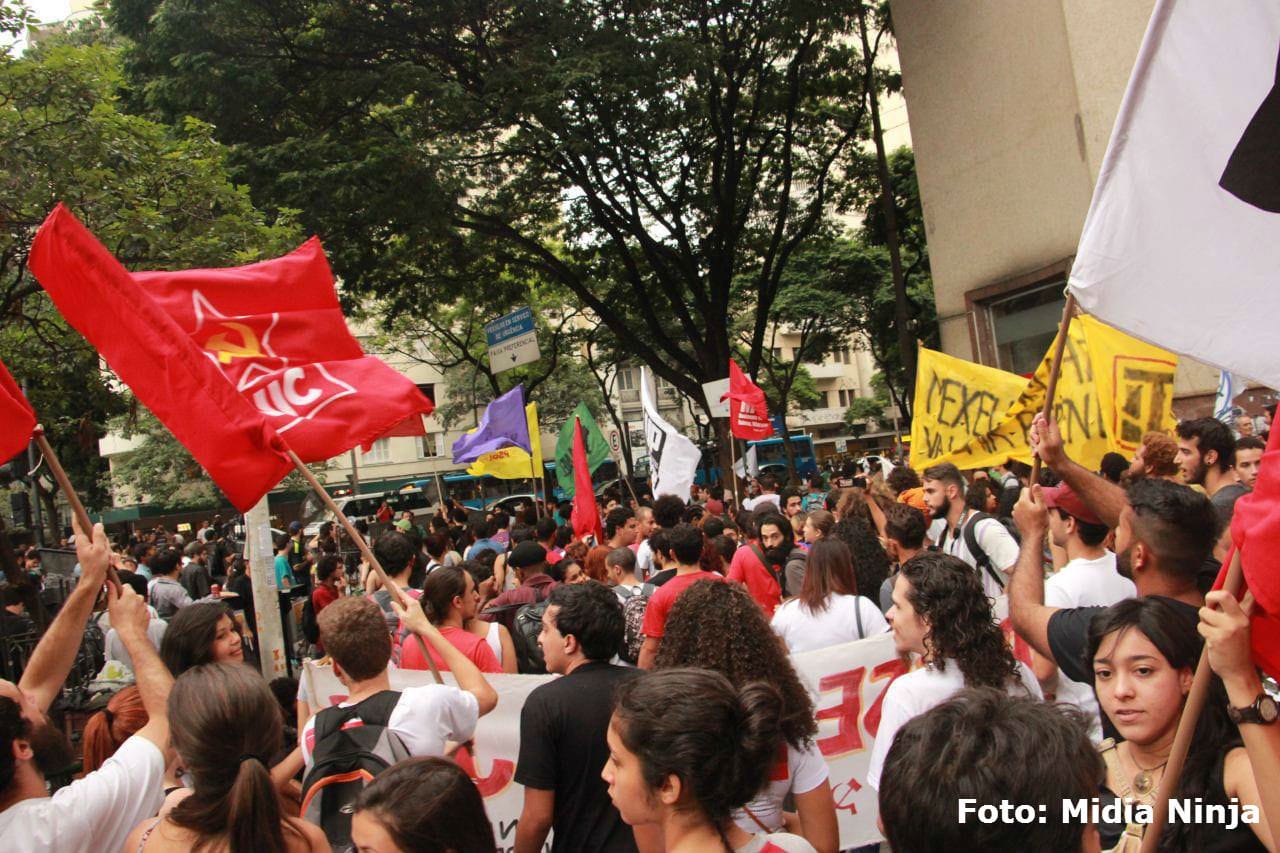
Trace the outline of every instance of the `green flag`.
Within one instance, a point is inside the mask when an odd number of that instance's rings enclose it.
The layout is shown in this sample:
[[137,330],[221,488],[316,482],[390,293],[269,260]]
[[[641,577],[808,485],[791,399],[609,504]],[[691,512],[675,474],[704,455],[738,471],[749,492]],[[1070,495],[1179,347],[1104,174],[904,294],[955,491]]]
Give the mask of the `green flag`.
[[607,441],[585,403],[579,403],[562,428],[558,436],[555,452],[556,475],[560,486],[569,497],[575,493],[573,458],[573,437],[575,417],[581,420],[585,439],[589,466],[592,473],[611,456]]

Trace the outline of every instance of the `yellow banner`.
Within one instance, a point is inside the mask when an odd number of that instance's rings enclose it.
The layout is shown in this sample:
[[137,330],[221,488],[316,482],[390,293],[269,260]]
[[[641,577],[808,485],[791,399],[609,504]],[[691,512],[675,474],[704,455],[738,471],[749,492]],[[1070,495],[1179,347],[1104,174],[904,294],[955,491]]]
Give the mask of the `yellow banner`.
[[515,447],[504,448],[481,456],[466,469],[468,474],[475,476],[487,475],[500,479],[528,479],[542,476],[543,461],[536,403],[530,402],[526,407],[529,434],[532,442],[533,458],[521,448]]
[[[1170,430],[1175,422],[1171,407],[1176,356],[1124,334],[1089,316],[1075,316],[1069,327],[1054,404],[1054,415],[1063,436],[1068,456],[1086,467],[1096,470],[1104,454],[1113,450],[1131,457],[1146,430]],[[1026,436],[1032,420],[1043,408],[1056,337],[1030,381],[1024,381],[1021,393],[993,429],[974,432],[967,442],[957,441],[953,451],[937,453],[937,443],[917,448],[913,433],[912,464],[916,469],[941,462],[952,462],[964,470],[1001,464],[1011,457],[1030,464],[1031,455]],[[917,412],[921,410],[917,384]]]
[[971,362],[922,347],[919,349],[911,444],[911,465],[918,471],[959,451],[964,450],[975,435],[985,435],[996,430],[1003,421],[1006,413],[1028,383],[1018,375]]
[[1142,436],[1150,431],[1172,433],[1177,422],[1172,410],[1177,356],[1158,347],[1145,343],[1115,329],[1088,315],[1077,318],[1084,326],[1102,409],[1103,422],[1110,442],[1110,449],[1131,457],[1141,442]]

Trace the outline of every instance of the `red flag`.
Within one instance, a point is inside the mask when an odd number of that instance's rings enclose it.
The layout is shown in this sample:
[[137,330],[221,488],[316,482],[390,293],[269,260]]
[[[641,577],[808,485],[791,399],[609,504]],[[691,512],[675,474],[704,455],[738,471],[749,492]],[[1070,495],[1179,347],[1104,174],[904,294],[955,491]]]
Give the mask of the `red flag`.
[[764,391],[756,385],[741,371],[736,362],[730,359],[730,389],[720,400],[730,399],[730,430],[735,437],[746,440],[759,440],[772,435],[774,431],[769,421]]
[[19,387],[3,363],[0,361],[0,463],[5,463],[27,447],[36,424],[35,413]]
[[[1258,477],[1253,491],[1239,498],[1235,504],[1231,525],[1232,548],[1239,550],[1245,585],[1253,594],[1255,603],[1251,619],[1251,641],[1255,663],[1273,677],[1280,677],[1280,568],[1275,559],[1280,550],[1280,430],[1273,428],[1262,459]],[[1221,588],[1230,560],[1229,555],[1214,588]]]
[[94,346],[119,377],[192,454],[238,510],[247,510],[294,468],[278,435],[268,422],[191,341],[181,328],[61,203],[39,229],[30,252],[29,267],[69,323]]
[[581,538],[589,533],[594,534],[596,543],[601,544],[604,539],[589,466],[581,420],[574,417],[573,458],[575,490],[571,515],[571,523],[576,537]]
[[[169,314],[305,462],[322,461],[388,435],[424,435],[421,416],[432,412],[433,404],[409,379],[375,357],[366,355],[348,329],[334,287],[334,278],[318,238],[313,238],[285,256],[242,267],[134,273],[135,280]],[[416,420],[414,431],[404,431]]]

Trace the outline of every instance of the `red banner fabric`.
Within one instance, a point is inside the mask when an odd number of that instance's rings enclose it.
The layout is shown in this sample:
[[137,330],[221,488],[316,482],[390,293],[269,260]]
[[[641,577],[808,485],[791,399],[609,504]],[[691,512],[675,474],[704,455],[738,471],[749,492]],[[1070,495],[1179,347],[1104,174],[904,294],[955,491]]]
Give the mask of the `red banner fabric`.
[[28,447],[36,423],[34,411],[4,364],[0,361],[0,463],[6,462]]
[[597,545],[603,543],[603,534],[592,481],[581,420],[574,418],[573,457],[575,489],[571,514],[571,521],[575,536],[581,538],[588,534],[594,534]]
[[[313,237],[293,252],[279,258],[236,268],[134,273],[136,282],[171,316],[207,358],[256,407],[290,447],[306,462],[319,462],[387,435],[423,435],[420,415],[430,414],[434,406],[413,382],[375,357],[366,355],[348,329],[335,291],[333,275],[318,239]],[[416,432],[405,429],[416,419]]]
[[769,421],[764,391],[752,382],[741,370],[734,360],[730,360],[730,389],[722,398],[730,399],[730,431],[735,437],[746,440],[757,440],[766,438],[775,432]]
[[[1273,428],[1261,462],[1258,479],[1252,492],[1239,498],[1235,504],[1231,525],[1232,544],[1240,553],[1245,584],[1253,594],[1255,603],[1251,619],[1251,640],[1255,662],[1270,675],[1280,678],[1280,571],[1277,567],[1276,556],[1280,551],[1280,430]],[[1221,587],[1226,571],[1225,563],[1216,585]]]
[[293,467],[275,429],[192,342],[174,320],[66,208],[59,204],[39,229],[30,252],[29,267],[69,324],[81,332],[118,376],[193,455],[228,498],[242,512],[251,507]]

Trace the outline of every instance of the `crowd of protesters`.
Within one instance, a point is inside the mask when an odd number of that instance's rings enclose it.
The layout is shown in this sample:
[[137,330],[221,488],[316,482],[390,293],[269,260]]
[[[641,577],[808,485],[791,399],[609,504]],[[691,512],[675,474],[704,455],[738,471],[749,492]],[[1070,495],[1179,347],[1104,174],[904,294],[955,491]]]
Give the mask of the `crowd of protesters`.
[[[568,502],[476,513],[451,505],[425,519],[378,514],[372,548],[392,590],[367,563],[349,558],[332,523],[310,537],[295,522],[276,545],[274,574],[286,617],[295,616],[290,652],[323,658],[347,692],[343,701],[316,714],[297,681],[258,676],[252,589],[244,558],[219,517],[185,537],[160,530],[112,544],[101,528],[74,531],[78,582],[25,661],[18,682],[0,681],[0,833],[5,849],[28,851],[457,851],[495,851],[495,834],[476,786],[454,759],[499,700],[493,674],[551,673],[522,704],[515,780],[525,791],[513,849],[568,851],[838,851],[837,816],[811,694],[789,656],[888,634],[909,669],[884,690],[865,784],[878,792],[880,827],[892,851],[1138,849],[1142,821],[1068,820],[1060,811],[1069,799],[1153,804],[1203,647],[1214,671],[1176,796],[1260,811],[1256,823],[1173,823],[1160,850],[1271,851],[1280,793],[1253,769],[1276,764],[1280,727],[1251,655],[1247,606],[1210,587],[1229,548],[1234,503],[1254,487],[1265,443],[1209,418],[1182,422],[1174,435],[1147,435],[1132,461],[1111,454],[1095,472],[1070,459],[1055,423],[1037,418],[1028,440],[1045,466],[1037,483],[1022,462],[966,472],[944,462],[921,471],[889,463],[788,484],[763,475],[739,507],[725,488],[695,488],[691,498],[606,493],[600,500],[601,539],[575,537]],[[87,721],[76,751],[51,714],[92,618],[130,681]],[[16,555],[5,545],[4,632],[32,631],[19,578],[39,582],[38,555]],[[1049,819],[1029,824],[961,819],[961,799],[1046,806]],[[392,691],[390,670],[431,668],[451,673],[451,681]],[[996,618],[999,599],[1027,653],[1020,661]],[[53,790],[48,780],[78,768],[78,778]]]

